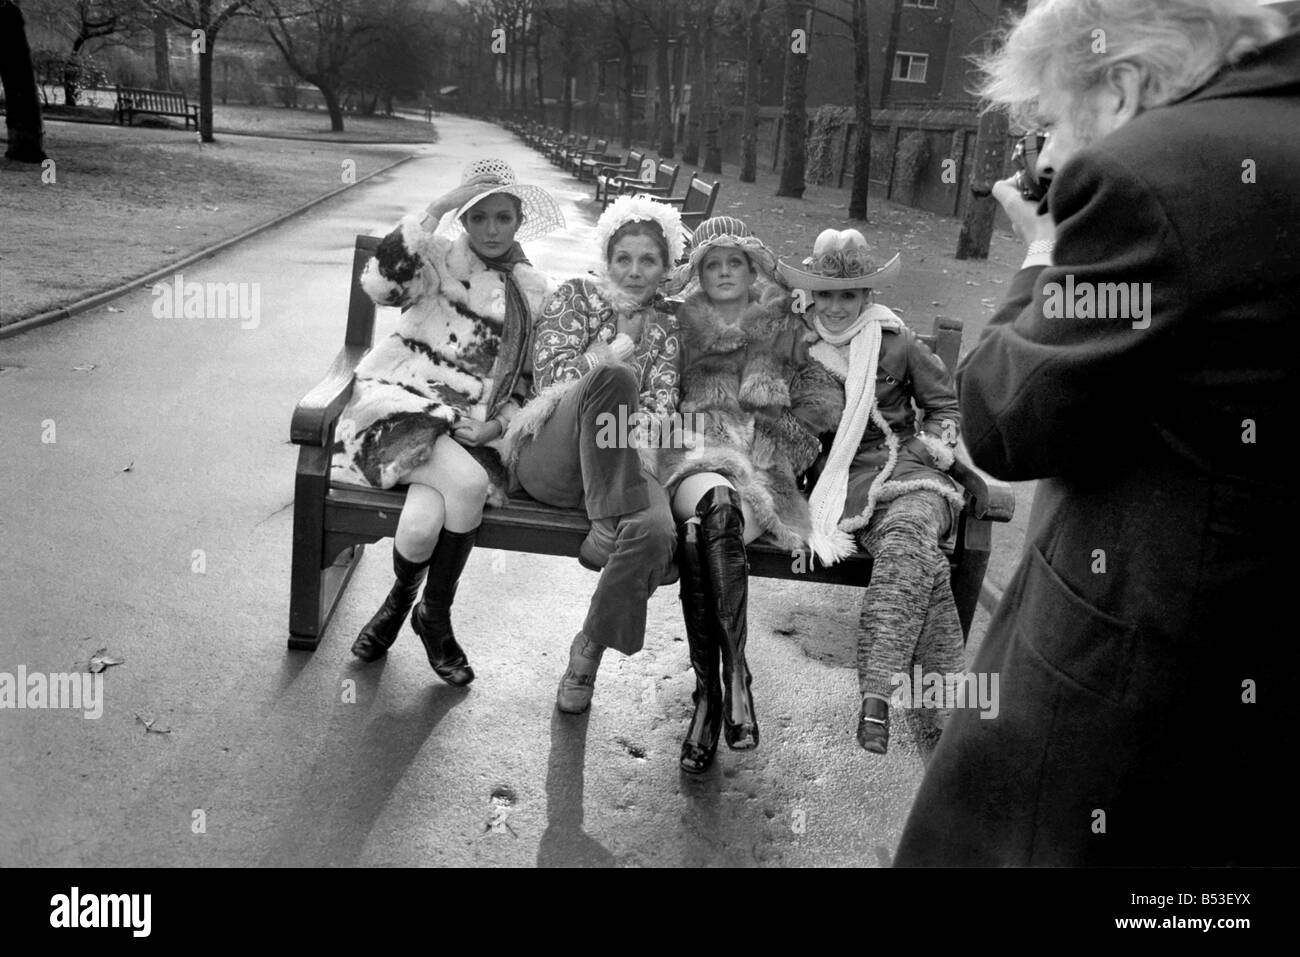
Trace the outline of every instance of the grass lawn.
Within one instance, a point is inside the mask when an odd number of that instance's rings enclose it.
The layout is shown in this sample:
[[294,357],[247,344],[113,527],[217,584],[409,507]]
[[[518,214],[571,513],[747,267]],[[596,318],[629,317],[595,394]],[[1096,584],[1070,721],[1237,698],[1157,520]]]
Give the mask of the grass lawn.
[[51,121],[46,125],[46,151],[54,160],[55,183],[42,183],[42,167],[0,160],[0,213],[4,240],[0,250],[0,325],[71,303],[144,274],[243,231],[342,186],[343,161],[353,160],[357,179],[411,153],[407,145],[365,145],[229,136],[201,146],[193,133]]

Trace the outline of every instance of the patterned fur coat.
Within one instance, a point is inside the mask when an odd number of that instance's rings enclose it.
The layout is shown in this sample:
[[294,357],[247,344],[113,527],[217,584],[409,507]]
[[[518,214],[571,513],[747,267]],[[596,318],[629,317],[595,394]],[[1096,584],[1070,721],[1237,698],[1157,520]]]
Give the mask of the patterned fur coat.
[[843,392],[822,365],[808,359],[807,346],[815,337],[790,310],[789,296],[776,284],[763,283],[752,291],[750,305],[734,324],[723,320],[701,291],[687,298],[679,310],[683,357],[680,381],[683,441],[671,443],[685,448],[656,448],[656,471],[671,495],[682,478],[706,471],[728,476],[761,525],[782,549],[803,550],[811,529],[807,501],[799,492],[798,477],[815,461],[821,451],[820,436],[835,427],[843,407]]
[[[416,216],[407,216],[382,243],[360,279],[364,290],[380,305],[406,306],[395,332],[381,340],[358,364],[352,396],[337,425],[332,478],[337,481],[388,488],[406,480],[410,472],[427,461],[435,441],[462,418],[489,419],[494,377],[509,371],[496,368],[506,317],[506,283],[502,274],[485,266],[470,246],[467,234],[453,240],[424,231]],[[538,315],[553,283],[526,262],[517,262],[511,272],[528,308],[522,331],[525,357],[530,351],[533,316]],[[485,467],[491,480],[489,504],[504,504],[508,483],[494,444],[467,450]],[[508,422],[530,388],[531,374],[521,376],[511,395],[496,403],[496,412]]]

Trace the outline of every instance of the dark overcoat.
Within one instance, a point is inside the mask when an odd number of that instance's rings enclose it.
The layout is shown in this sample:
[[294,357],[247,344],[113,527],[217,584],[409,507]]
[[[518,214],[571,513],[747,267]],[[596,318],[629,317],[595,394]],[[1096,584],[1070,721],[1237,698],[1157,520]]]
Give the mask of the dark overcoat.
[[[974,462],[1000,479],[1039,481],[1023,556],[972,666],[999,677],[997,717],[959,709],[933,757],[899,845],[899,865],[1291,864],[1295,862],[1296,816],[1289,777],[1296,684],[1295,553],[1297,547],[1294,460],[1300,285],[1300,35],[1292,33],[1180,101],[1142,114],[1071,158],[1058,173],[1048,198],[1057,229],[1053,266],[1024,269],[957,377],[966,438]],[[1123,283],[1147,300],[1124,309],[1117,290],[1100,283]],[[1104,307],[1081,299],[1089,285],[1106,299]]]

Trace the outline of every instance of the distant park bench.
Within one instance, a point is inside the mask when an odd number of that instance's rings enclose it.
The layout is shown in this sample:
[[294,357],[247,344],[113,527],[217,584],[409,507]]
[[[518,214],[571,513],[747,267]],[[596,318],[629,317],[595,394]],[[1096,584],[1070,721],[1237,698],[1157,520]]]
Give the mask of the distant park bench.
[[[351,394],[355,367],[372,345],[376,307],[357,281],[365,265],[378,248],[379,238],[362,235],[356,237],[344,344],[324,379],[299,402],[292,416],[291,439],[300,448],[295,483],[290,608],[290,649],[315,650],[366,545],[394,535],[406,493],[404,485],[386,491],[331,481],[330,473],[335,425]],[[1010,521],[1015,503],[1009,487],[958,461],[950,473],[966,489],[966,502],[952,540],[945,546],[952,568],[952,586],[964,635],[969,633],[991,549],[991,521]],[[484,548],[576,557],[590,526],[583,510],[553,508],[519,493],[504,507],[486,509],[477,544]],[[872,559],[863,551],[829,568],[815,564],[809,556],[793,556],[761,538],[747,548],[752,576],[865,587],[870,579]],[[920,336],[951,369],[955,366],[961,345],[962,322],[939,318],[933,334]]]
[[130,126],[134,117],[139,114],[148,114],[184,118],[186,130],[192,122],[195,129],[199,129],[198,104],[188,104],[186,93],[126,87],[118,85],[115,89],[116,94],[115,117],[116,122]]

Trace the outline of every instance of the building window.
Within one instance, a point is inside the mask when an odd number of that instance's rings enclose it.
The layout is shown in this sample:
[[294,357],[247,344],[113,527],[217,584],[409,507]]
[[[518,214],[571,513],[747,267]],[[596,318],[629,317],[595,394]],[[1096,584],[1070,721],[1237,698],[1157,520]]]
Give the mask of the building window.
[[916,7],[930,9],[937,9],[938,5],[938,0],[904,0],[903,7]]
[[896,53],[892,78],[899,81],[921,83],[925,83],[928,61],[928,54],[900,52]]
[[643,64],[634,64],[632,74],[632,96],[645,96],[647,92],[648,74],[648,66]]

